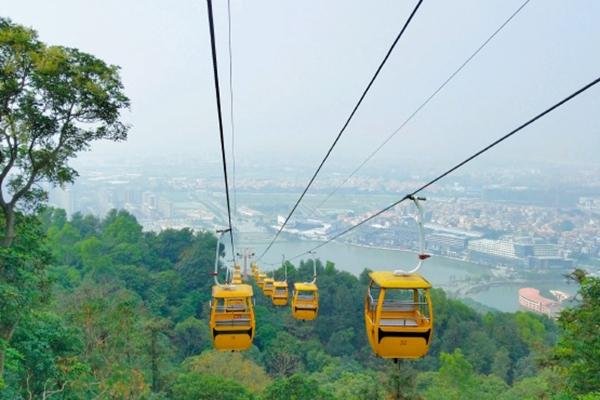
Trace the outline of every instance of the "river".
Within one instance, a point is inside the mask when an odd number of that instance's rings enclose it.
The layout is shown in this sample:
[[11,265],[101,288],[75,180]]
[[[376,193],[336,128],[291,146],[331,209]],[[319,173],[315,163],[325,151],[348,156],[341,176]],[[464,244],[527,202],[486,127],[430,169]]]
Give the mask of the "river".
[[[414,252],[358,246],[335,242],[331,242],[317,251],[316,257],[324,261],[328,260],[334,262],[337,269],[349,272],[358,275],[366,268],[374,270],[410,269],[416,264],[417,258]],[[520,284],[513,284],[509,283],[487,288],[468,296],[486,306],[507,312],[513,312],[519,309],[517,292],[520,287],[531,286],[538,288],[545,294],[551,289],[559,289],[571,294],[577,289],[572,285],[567,285],[564,279],[555,277],[541,281],[534,280]],[[491,272],[491,267],[434,255],[426,261],[419,272],[424,276],[435,286],[453,287],[453,282],[470,278],[476,279]],[[269,264],[280,264],[282,254],[291,257],[304,252],[320,244],[316,241],[290,241],[280,240],[275,243],[262,261],[262,268],[269,270]],[[265,247],[265,240],[254,237],[241,237],[240,247],[251,247],[259,256]]]

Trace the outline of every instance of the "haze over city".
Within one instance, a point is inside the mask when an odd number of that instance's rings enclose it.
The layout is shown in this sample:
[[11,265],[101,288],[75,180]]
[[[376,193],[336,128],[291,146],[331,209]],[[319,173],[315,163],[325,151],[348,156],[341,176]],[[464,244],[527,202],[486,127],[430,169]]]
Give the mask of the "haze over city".
[[[236,157],[240,163],[261,161],[276,167],[281,161],[314,164],[321,159],[413,5],[406,2],[335,1],[318,3],[270,1],[231,2]],[[121,67],[124,84],[133,106],[125,118],[133,125],[126,143],[97,144],[83,159],[142,155],[150,157],[183,157],[217,161],[219,156],[217,126],[204,4],[185,0],[177,3],[63,0],[48,2],[26,0],[2,3],[3,12],[19,23],[35,27],[47,43],[78,47]],[[567,1],[531,1],[445,89],[441,92],[364,168],[381,163],[397,166],[446,166],[512,129],[593,78],[600,67],[600,25],[596,24],[600,3],[591,0]],[[338,166],[352,168],[392,132],[523,2],[519,1],[432,1],[425,3],[388,62],[321,175],[325,176]],[[598,163],[597,150],[600,146],[599,97],[592,91],[523,131],[471,168],[480,168],[488,163],[556,162],[561,163]],[[215,2],[215,20],[224,104],[229,105],[226,2]],[[228,105],[225,110],[226,141],[230,141]]]

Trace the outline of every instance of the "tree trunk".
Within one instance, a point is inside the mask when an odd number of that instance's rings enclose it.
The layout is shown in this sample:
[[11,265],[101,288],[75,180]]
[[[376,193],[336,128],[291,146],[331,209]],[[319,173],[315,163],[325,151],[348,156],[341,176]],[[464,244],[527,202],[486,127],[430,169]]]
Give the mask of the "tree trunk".
[[4,247],[10,247],[15,237],[15,226],[16,218],[14,210],[9,204],[3,209],[5,218],[4,225],[4,236],[2,239],[1,245]]
[[[4,236],[1,241],[0,245],[4,247],[9,247],[11,246],[15,236],[15,214],[14,210],[8,205],[3,209],[5,218],[4,225]],[[17,323],[16,321],[9,326],[4,326],[0,325],[0,338],[4,339],[6,346],[10,341]],[[5,349],[2,345],[0,348],[0,383],[4,384],[3,378],[5,358]]]
[[4,348],[0,348],[0,390],[3,389],[4,385],[3,375],[4,369],[5,352]]
[[157,332],[153,330],[151,333],[151,341],[150,352],[151,362],[152,384],[152,392],[159,392],[159,373],[158,362],[157,339]]
[[[4,341],[7,346],[12,338],[15,329],[17,325],[17,321],[15,321],[9,326],[0,326],[0,338],[4,340]],[[3,382],[3,378],[5,358],[5,348],[1,346],[0,351],[0,382]]]

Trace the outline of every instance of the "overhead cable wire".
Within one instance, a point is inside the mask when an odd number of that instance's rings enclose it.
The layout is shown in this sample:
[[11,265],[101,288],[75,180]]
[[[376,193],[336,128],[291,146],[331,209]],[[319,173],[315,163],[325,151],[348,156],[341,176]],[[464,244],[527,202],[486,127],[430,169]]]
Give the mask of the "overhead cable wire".
[[565,98],[529,120],[475,153],[464,160],[460,162],[407,195],[370,216],[353,225],[316,246],[305,252],[299,254],[289,259],[290,260],[296,259],[322,247],[377,217],[401,203],[416,196],[420,192],[432,185],[453,172],[494,147],[536,121],[563,105],[600,82],[600,77],[599,77],[571,94]]
[[233,193],[232,200],[234,220],[237,224],[237,196],[236,173],[235,141],[234,105],[233,74],[233,62],[232,39],[232,31],[231,8],[230,0],[227,0],[228,31],[228,42],[229,64],[229,87],[230,113],[231,141],[232,172],[232,185]]
[[475,57],[482,50],[492,41],[497,34],[501,32],[506,25],[528,4],[530,0],[526,0],[472,53],[454,72],[450,74],[448,78],[411,113],[407,119],[403,121],[401,125],[395,130],[373,151],[345,178],[343,182],[336,186],[314,209],[318,210],[333,196],[360,170],[394,137],[434,98],[437,94],[443,90],[445,86],[457,76]]
[[217,58],[215,39],[213,15],[212,4],[212,0],[207,0],[208,18],[211,43],[212,59],[214,78],[216,101],[218,116],[221,152],[224,175],[225,188],[227,207],[229,229],[232,252],[235,256],[234,240],[234,236],[232,224],[228,177],[227,170],[227,166],[225,150],[225,143],[224,139],[222,115],[220,91],[219,84]]
[[259,261],[271,248],[281,233],[314,181],[336,145],[360,106],[377,77],[390,56],[393,50],[413,18],[423,1],[424,0],[419,0],[397,36],[396,37],[376,71],[368,84],[348,117],[322,160],[298,199],[284,221],[271,241],[263,252],[258,258]]

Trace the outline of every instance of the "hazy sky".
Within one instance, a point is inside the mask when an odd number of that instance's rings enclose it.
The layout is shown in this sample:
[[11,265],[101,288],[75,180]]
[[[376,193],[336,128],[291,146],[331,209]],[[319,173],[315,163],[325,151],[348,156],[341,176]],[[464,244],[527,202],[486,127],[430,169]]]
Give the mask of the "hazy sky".
[[[288,156],[315,163],[324,154],[416,2],[347,0],[329,1],[231,0],[237,157],[240,162],[264,159],[276,164]],[[80,48],[122,68],[122,77],[133,107],[126,117],[133,125],[127,144],[94,146],[93,155],[175,155],[211,159],[218,157],[218,136],[205,1],[109,0],[0,0],[0,14],[37,30],[43,42]],[[377,160],[402,162],[413,157],[425,165],[456,161],[500,136],[600,75],[600,0],[531,0],[522,12],[401,132],[379,156]],[[520,0],[425,0],[332,156],[332,163],[356,163],[386,137],[524,1]],[[513,163],[519,159],[600,162],[600,87],[596,87],[499,147],[495,153],[481,161]],[[226,126],[229,139],[228,74],[226,0],[215,0],[214,8]]]

